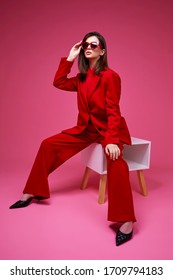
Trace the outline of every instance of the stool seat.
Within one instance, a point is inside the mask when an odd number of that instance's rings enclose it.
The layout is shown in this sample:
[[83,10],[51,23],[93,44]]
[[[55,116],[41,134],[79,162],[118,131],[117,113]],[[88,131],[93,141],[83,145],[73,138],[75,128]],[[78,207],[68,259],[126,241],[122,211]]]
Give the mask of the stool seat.
[[[145,179],[143,170],[149,169],[150,165],[150,160],[151,142],[143,139],[132,137],[131,138],[132,145],[124,145],[123,156],[124,160],[128,163],[129,171],[137,171],[140,186],[142,194],[145,196],[148,194]],[[106,158],[101,144],[93,143],[88,147],[81,152],[81,162],[86,166],[81,185],[81,189],[85,189],[87,187],[90,171],[92,170],[100,174],[99,193],[98,203],[101,204],[105,202],[106,183],[107,179]]]

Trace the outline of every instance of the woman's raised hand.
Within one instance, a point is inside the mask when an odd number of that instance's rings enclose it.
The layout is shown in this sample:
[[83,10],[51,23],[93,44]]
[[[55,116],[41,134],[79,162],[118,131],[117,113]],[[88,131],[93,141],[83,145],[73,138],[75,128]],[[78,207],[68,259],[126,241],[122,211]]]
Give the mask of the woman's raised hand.
[[69,55],[67,59],[69,61],[74,61],[77,56],[79,55],[81,49],[82,43],[82,39],[81,41],[75,44],[71,49]]

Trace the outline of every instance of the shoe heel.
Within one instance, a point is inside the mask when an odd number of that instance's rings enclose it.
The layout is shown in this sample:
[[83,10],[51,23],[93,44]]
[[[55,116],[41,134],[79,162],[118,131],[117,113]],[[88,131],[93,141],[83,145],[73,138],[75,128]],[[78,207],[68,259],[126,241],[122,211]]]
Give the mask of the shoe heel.
[[45,198],[40,196],[36,196],[34,197],[37,201],[38,202],[42,200],[47,199]]

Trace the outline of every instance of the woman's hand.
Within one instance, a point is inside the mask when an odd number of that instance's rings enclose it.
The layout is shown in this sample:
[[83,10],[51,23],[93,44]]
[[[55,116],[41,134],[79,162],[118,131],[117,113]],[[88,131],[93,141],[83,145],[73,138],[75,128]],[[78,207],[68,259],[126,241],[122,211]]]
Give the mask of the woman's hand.
[[82,44],[82,39],[81,41],[75,44],[71,49],[69,55],[67,59],[69,61],[74,61],[77,56],[79,55],[82,45],[81,42]]
[[118,158],[120,155],[120,150],[118,146],[119,145],[113,144],[108,144],[109,145],[106,145],[105,150],[106,154],[110,157],[111,160],[119,159]]

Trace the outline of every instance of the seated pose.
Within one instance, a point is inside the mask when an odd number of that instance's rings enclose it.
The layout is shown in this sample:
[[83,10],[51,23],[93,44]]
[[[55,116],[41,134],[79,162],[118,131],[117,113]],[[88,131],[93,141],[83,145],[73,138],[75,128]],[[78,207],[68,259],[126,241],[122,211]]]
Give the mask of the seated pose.
[[[54,86],[61,90],[70,91],[77,91],[78,114],[77,125],[72,128],[64,130],[60,133],[46,139],[42,142],[37,155],[24,189],[21,199],[11,206],[10,209],[26,207],[30,204],[33,199],[45,199],[50,197],[48,181],[48,175],[52,172],[67,160],[94,142],[101,143],[106,155],[107,163],[108,201],[108,220],[114,222],[120,222],[121,225],[116,234],[116,245],[118,246],[131,239],[133,234],[133,224],[136,220],[135,218],[132,194],[129,178],[129,172],[127,163],[123,160],[122,156],[123,144],[131,144],[131,140],[125,120],[121,115],[119,104],[121,91],[121,83],[119,75],[108,67],[106,42],[102,35],[97,32],[90,32],[84,36],[83,40],[77,43],[72,47],[68,56],[61,59],[59,66],[54,79]],[[68,77],[74,61],[78,56],[78,61],[79,73],[74,77]]]

